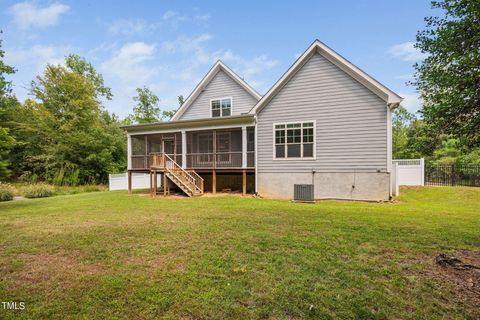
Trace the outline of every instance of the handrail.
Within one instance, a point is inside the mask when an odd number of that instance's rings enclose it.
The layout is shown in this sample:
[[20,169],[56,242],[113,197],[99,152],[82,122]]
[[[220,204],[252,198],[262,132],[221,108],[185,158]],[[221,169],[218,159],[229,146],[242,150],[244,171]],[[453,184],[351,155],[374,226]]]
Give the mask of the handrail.
[[[196,189],[203,193],[203,179],[197,173],[193,172],[195,176],[188,172],[179,165],[167,154],[163,154],[164,161],[163,159],[164,168],[173,174],[177,176],[177,178],[183,178],[183,182],[188,189],[194,194]],[[192,185],[193,187],[195,189],[192,189]]]
[[195,181],[195,185],[197,189],[203,193],[204,191],[204,179],[193,170],[187,170],[190,174],[194,176]]

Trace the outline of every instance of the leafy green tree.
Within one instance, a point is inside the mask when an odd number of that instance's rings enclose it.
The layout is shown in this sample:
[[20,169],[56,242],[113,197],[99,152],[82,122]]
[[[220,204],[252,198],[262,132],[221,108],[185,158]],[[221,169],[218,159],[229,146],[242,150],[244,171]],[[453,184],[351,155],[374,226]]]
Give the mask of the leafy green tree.
[[[128,116],[123,120],[123,124],[129,124],[138,123],[136,124],[158,122],[164,120],[168,120],[172,118],[176,111],[176,110],[162,110],[159,106],[160,99],[147,87],[137,88],[137,95],[132,99],[137,102],[136,106],[133,109],[133,113]],[[178,101],[180,106],[182,105],[184,100],[182,95],[178,96]]]
[[4,63],[4,57],[5,53],[2,49],[2,41],[0,38],[0,179],[6,179],[10,174],[10,170],[8,169],[9,163],[9,157],[10,151],[15,144],[15,140],[11,134],[10,129],[5,126],[8,120],[8,114],[9,110],[18,103],[15,97],[11,95],[11,81],[6,80],[6,76],[15,73],[15,69],[12,67]]
[[180,108],[183,104],[184,104],[185,100],[183,96],[184,95],[180,95],[176,98],[178,98],[178,103]]
[[433,126],[428,124],[424,121],[420,119],[416,119],[411,122],[408,128],[407,133],[407,143],[405,147],[404,153],[408,155],[407,158],[419,158],[423,157],[428,159],[433,156],[433,154],[436,149],[440,144],[443,138],[443,135],[438,135]]
[[157,122],[161,120],[161,110],[158,104],[160,100],[149,88],[145,87],[141,88],[136,88],[137,95],[132,99],[137,102],[136,106],[133,109],[133,115],[131,115],[131,119],[136,123],[148,123]]
[[443,9],[445,17],[425,17],[426,29],[417,33],[417,42],[415,46],[427,55],[423,62],[415,65],[416,71],[416,79],[413,83],[420,92],[424,102],[422,113],[426,122],[434,126],[437,132],[453,135],[469,146],[480,146],[480,50],[480,2],[469,0],[445,0],[441,1],[432,1],[432,8],[437,9]]
[[126,169],[126,144],[125,133],[119,127],[119,118],[103,109],[101,98],[111,98],[110,89],[105,86],[102,78],[88,62],[77,56],[68,56],[65,67],[61,66],[48,65],[43,73],[32,82],[31,91],[36,100],[27,100],[16,112],[13,123],[19,142],[15,156],[21,170],[18,174],[34,180],[38,178],[58,184],[94,183],[107,182],[108,174]]
[[453,138],[449,138],[441,142],[441,146],[436,150],[434,152],[434,162],[437,164],[454,164],[456,159],[462,154],[461,146],[458,139]]
[[393,159],[405,159],[411,157],[407,151],[406,147],[408,143],[408,133],[409,127],[412,121],[416,119],[414,115],[408,112],[403,106],[400,106],[394,110],[392,116],[392,141],[393,149],[392,151],[393,155]]
[[96,91],[98,96],[102,96],[109,100],[113,98],[110,88],[105,86],[104,83],[103,76],[96,71],[92,64],[87,61],[82,57],[78,55],[74,54],[69,54],[65,59],[65,63],[68,69],[82,76],[88,80],[94,87]]

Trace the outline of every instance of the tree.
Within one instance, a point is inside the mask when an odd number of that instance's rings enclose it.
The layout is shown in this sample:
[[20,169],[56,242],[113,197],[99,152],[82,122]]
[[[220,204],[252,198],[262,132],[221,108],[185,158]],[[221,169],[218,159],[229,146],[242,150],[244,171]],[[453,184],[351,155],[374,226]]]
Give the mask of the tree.
[[183,95],[179,95],[178,98],[178,102],[180,108],[184,103],[185,101]]
[[415,65],[416,71],[414,84],[420,92],[424,102],[422,113],[426,123],[433,125],[438,132],[452,135],[459,138],[462,142],[471,147],[480,145],[480,27],[480,2],[469,0],[445,0],[441,1],[432,1],[432,7],[436,9],[444,9],[445,17],[425,17],[426,29],[417,33],[416,48],[428,55],[423,62]]
[[160,100],[147,86],[142,88],[136,88],[137,95],[132,99],[138,103],[136,105],[133,109],[133,115],[131,115],[131,119],[136,123],[146,123],[157,122],[161,120],[161,110],[158,105]]
[[[159,106],[160,99],[147,87],[137,88],[137,95],[132,99],[137,102],[136,106],[133,109],[133,113],[128,116],[123,120],[123,124],[142,123],[147,123],[158,122],[164,120],[170,120],[173,116],[177,110],[162,110]],[[180,106],[182,105],[184,100],[182,95],[178,96],[178,101]]]
[[399,107],[395,109],[392,115],[392,141],[393,149],[392,151],[394,159],[402,159],[409,158],[408,153],[406,149],[408,142],[408,137],[407,135],[409,127],[412,121],[416,119],[414,115],[408,112],[403,106],[399,106]]
[[406,154],[406,158],[419,158],[423,157],[428,158],[432,157],[434,152],[440,144],[444,137],[443,135],[439,135],[436,131],[433,126],[420,119],[415,119],[417,120],[412,121],[407,131],[407,143],[405,147],[404,153]]
[[93,183],[106,182],[110,173],[118,172],[125,169],[126,155],[126,144],[125,133],[119,127],[118,117],[104,110],[100,97],[111,98],[110,89],[104,85],[102,76],[96,72],[92,65],[80,57],[71,55],[66,58],[66,67],[58,65],[48,65],[42,75],[36,77],[31,86],[31,92],[36,100],[28,100],[20,106],[12,122],[19,142],[14,157],[21,170],[16,173],[30,180],[38,178],[59,184]]
[[3,62],[5,53],[2,49],[2,41],[0,38],[0,179],[6,179],[10,174],[10,170],[8,169],[9,163],[8,159],[9,157],[10,151],[15,144],[15,140],[11,134],[10,129],[5,126],[8,120],[8,116],[9,110],[18,103],[15,97],[11,95],[11,81],[7,81],[6,75],[15,74],[15,69]]
[[76,73],[82,76],[88,80],[94,87],[96,91],[98,96],[104,96],[107,100],[111,100],[113,96],[110,88],[105,86],[104,83],[103,76],[97,73],[93,65],[88,62],[83,58],[75,54],[71,54],[66,57],[65,62],[67,68]]

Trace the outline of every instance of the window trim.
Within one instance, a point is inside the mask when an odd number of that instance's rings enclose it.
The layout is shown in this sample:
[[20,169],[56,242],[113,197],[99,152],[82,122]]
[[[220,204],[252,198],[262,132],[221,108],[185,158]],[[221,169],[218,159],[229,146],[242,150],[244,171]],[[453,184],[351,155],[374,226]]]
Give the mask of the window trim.
[[[309,161],[316,160],[316,120],[298,120],[300,121],[279,122],[273,123],[272,128],[272,159],[280,161]],[[287,126],[289,124],[302,124],[301,133],[301,151],[302,157],[292,157],[276,158],[276,125],[283,125]],[[303,123],[313,123],[313,157],[303,157]],[[285,146],[287,143],[287,135],[285,132]],[[285,155],[287,155],[288,150],[285,150]]]
[[[212,98],[211,97],[209,105],[210,111],[210,118],[220,118],[229,117],[233,115],[233,97],[229,96],[231,97]],[[228,116],[224,116],[222,115],[221,100],[225,100],[223,99],[230,99],[230,115]],[[212,102],[215,100],[220,100],[220,116],[218,117],[213,117]]]

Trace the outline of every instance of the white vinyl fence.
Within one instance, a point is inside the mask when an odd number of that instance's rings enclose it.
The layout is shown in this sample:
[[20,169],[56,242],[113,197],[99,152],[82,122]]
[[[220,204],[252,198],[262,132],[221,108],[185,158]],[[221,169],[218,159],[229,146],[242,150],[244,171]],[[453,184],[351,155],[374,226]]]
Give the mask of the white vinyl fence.
[[393,160],[392,163],[397,165],[398,170],[398,174],[396,178],[398,180],[397,183],[398,185],[411,186],[424,186],[424,159],[423,158],[419,159],[405,159]]
[[[128,190],[128,173],[123,173],[121,174],[109,174],[109,191],[118,190]],[[132,173],[132,189],[147,189],[150,187],[149,178],[149,173]],[[157,175],[157,183],[159,187],[161,184],[161,175]]]

